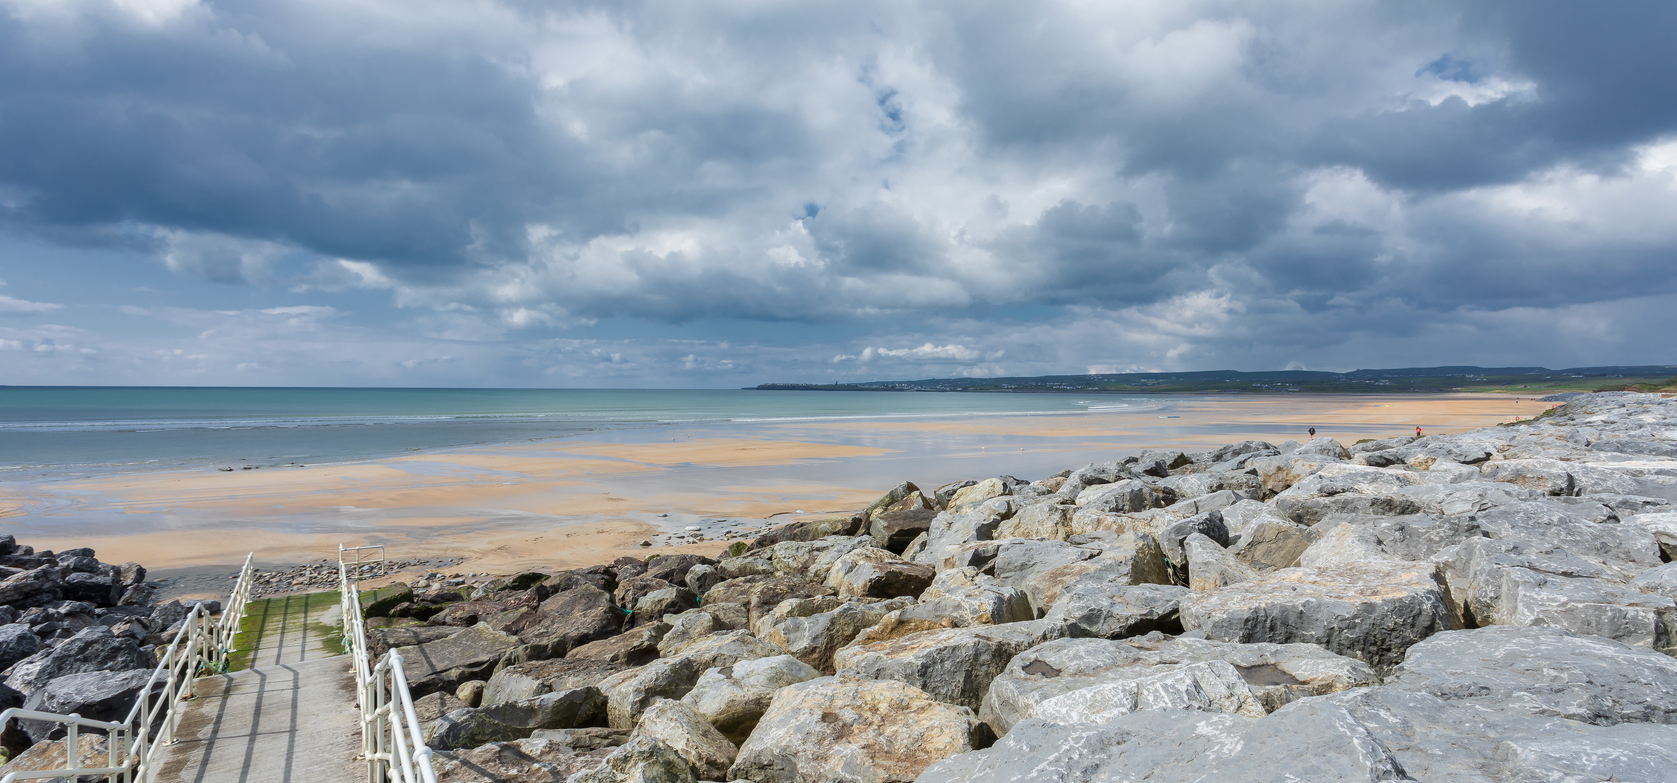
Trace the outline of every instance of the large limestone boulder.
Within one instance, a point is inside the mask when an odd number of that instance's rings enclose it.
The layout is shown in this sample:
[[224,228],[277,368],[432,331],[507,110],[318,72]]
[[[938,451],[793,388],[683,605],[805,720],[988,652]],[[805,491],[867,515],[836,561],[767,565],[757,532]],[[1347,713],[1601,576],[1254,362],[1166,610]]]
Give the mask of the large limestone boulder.
[[1031,570],[1018,587],[1026,594],[1035,610],[1041,614],[1057,602],[1060,594],[1071,586],[1082,583],[1100,583],[1118,585],[1153,584],[1169,584],[1174,581],[1156,539],[1147,533],[1128,532],[1111,540],[1101,541],[1096,556],[1042,570]]
[[607,697],[607,714],[610,727],[627,730],[634,726],[640,714],[657,698],[679,699],[688,693],[705,670],[733,665],[743,661],[782,655],[785,651],[757,639],[744,630],[709,636],[673,657],[657,659],[644,666],[620,672],[602,681],[599,688]]
[[1238,541],[1229,549],[1232,555],[1258,573],[1267,573],[1300,565],[1300,556],[1321,537],[1311,528],[1278,517],[1259,521],[1244,527]]
[[1601,726],[1565,719],[1534,717],[1522,712],[1480,708],[1397,687],[1371,687],[1318,698],[1341,709],[1399,762],[1410,779],[1425,781],[1557,781],[1661,780],[1677,762],[1677,726],[1636,724]]
[[1399,664],[1407,648],[1439,631],[1451,629],[1453,621],[1441,575],[1433,564],[1370,562],[1315,568],[1286,569],[1212,592],[1194,594],[1180,605],[1183,628],[1202,631],[1211,639],[1231,642],[1316,643],[1332,652],[1362,660],[1379,673]]
[[955,492],[947,504],[947,508],[951,510],[959,510],[989,501],[993,499],[1011,494],[1011,489],[1002,478],[992,478],[983,480]]
[[571,775],[565,783],[693,783],[697,780],[691,764],[680,752],[654,737],[642,735],[634,738],[609,753],[598,767]]
[[837,650],[852,642],[863,631],[879,623],[902,603],[911,598],[870,604],[829,597],[811,599],[794,599],[784,602],[759,622],[759,638],[781,648],[806,664],[823,673],[831,674],[834,670],[833,658]]
[[1561,718],[1606,726],[1630,722],[1677,724],[1677,660],[1662,654],[1636,649],[1610,640],[1548,628],[1496,627],[1441,633],[1410,648],[1407,659],[1386,679],[1389,685],[1491,710]]
[[1085,781],[1147,781],[1151,783],[1193,783],[1203,781],[1297,781],[1301,783],[1370,783],[1408,779],[1397,759],[1342,707],[1308,698],[1261,719],[1245,715],[1195,710],[1149,710],[1126,713],[1098,723],[1056,723],[1038,717],[1023,721],[990,749],[954,756],[927,769],[918,783],[963,783],[969,781],[1029,781],[1045,783],[1081,783]]
[[1179,615],[1180,602],[1192,592],[1188,588],[1172,585],[1137,585],[1117,584],[1096,580],[1086,580],[1074,584],[1060,591],[1043,619],[1065,623],[1072,627],[1071,635],[1112,639],[1141,635],[1157,631],[1174,634],[1182,631]]
[[534,738],[486,744],[475,748],[433,753],[432,764],[439,783],[551,783],[565,780],[571,775],[593,769],[601,765],[608,751],[581,752],[565,743],[543,738]]
[[670,628],[657,644],[658,653],[663,658],[677,654],[686,647],[714,633],[729,630],[734,630],[712,613],[697,609],[693,609],[679,614],[664,617]]
[[1009,539],[999,541],[993,571],[997,582],[1004,587],[1021,588],[1035,575],[1057,567],[1081,562],[1099,556],[1102,550],[1097,547],[1079,546],[1065,541],[1051,540]]
[[770,548],[783,541],[810,541],[835,536],[854,536],[865,532],[865,522],[861,514],[853,516],[799,521],[780,526],[759,537],[753,541],[748,550]]
[[873,545],[873,539],[868,536],[826,538],[810,541],[792,541],[776,544],[771,551],[773,567],[780,572],[803,575],[817,582],[824,582],[833,562],[848,552]]
[[366,630],[366,643],[370,660],[381,660],[389,650],[444,639],[459,632],[460,628],[416,625],[385,628],[370,628]]
[[1023,591],[1001,585],[996,578],[978,572],[975,567],[947,569],[940,573],[922,596],[921,601],[885,614],[874,626],[855,638],[859,645],[897,638],[922,631],[946,628],[1001,624],[1035,619],[1035,613]]
[[1196,531],[1183,541],[1184,554],[1189,573],[1188,586],[1195,591],[1212,591],[1237,583],[1257,578],[1259,574],[1210,538]]
[[725,777],[738,752],[738,748],[711,725],[706,718],[684,703],[667,699],[658,699],[643,713],[630,738],[651,737],[672,748],[691,765],[696,775],[706,780],[719,780]]
[[1001,523],[996,532],[998,538],[1018,538],[1048,540],[1063,540],[1072,535],[1072,518],[1077,506],[1050,502],[1032,504],[1020,510],[1015,516]]
[[1283,492],[1315,473],[1339,462],[1322,456],[1307,456],[1277,455],[1253,458],[1247,462],[1250,469],[1256,470],[1263,489],[1272,494]]
[[932,763],[972,749],[979,740],[980,725],[970,709],[943,704],[916,688],[899,682],[827,677],[785,687],[777,692],[757,729],[741,747],[729,779],[771,783],[905,783],[916,780]]
[[873,679],[891,679],[913,685],[941,701],[975,709],[980,705],[991,682],[1018,653],[1049,640],[1067,636],[1068,626],[1054,621],[1035,620],[996,626],[982,626],[921,632],[895,639],[840,649],[834,662],[841,675],[850,672]]
[[732,665],[707,670],[701,674],[692,690],[682,697],[682,702],[701,715],[725,737],[735,744],[743,743],[755,728],[776,693],[782,688],[819,677],[821,672],[791,656],[783,655],[740,662]]
[[658,622],[640,626],[611,637],[579,646],[571,650],[567,657],[571,659],[588,660],[632,666],[644,664],[659,657],[658,645],[672,628],[668,623]]
[[1655,512],[1653,513],[1640,513],[1629,517],[1627,522],[1644,528],[1652,535],[1660,547],[1664,556],[1669,559],[1677,555],[1677,512]]
[[577,647],[614,636],[621,630],[626,614],[614,604],[611,594],[591,585],[584,585],[557,593],[541,602],[536,612],[510,631],[516,634],[522,643],[533,647],[532,657],[542,658],[563,657]]
[[758,620],[786,600],[797,598],[810,598],[834,594],[834,589],[797,576],[785,575],[743,577],[720,583],[703,597],[701,608],[726,603],[739,604],[745,607],[748,614],[747,627],[755,625]]
[[1159,493],[1153,486],[1137,479],[1126,479],[1109,484],[1094,486],[1084,490],[1076,496],[1075,505],[1080,509],[1116,514],[1133,513],[1168,505],[1166,496]]
[[506,654],[520,646],[517,636],[497,631],[481,623],[442,639],[414,645],[401,651],[404,671],[412,694],[416,697],[443,690],[454,692],[462,682],[487,679]]
[[1518,540],[1473,539],[1463,544],[1445,562],[1447,576],[1463,619],[1474,625],[1515,625],[1551,627],[1600,636],[1640,647],[1662,649],[1677,645],[1672,633],[1677,624],[1677,600],[1643,591],[1618,581],[1614,571],[1599,560],[1579,557],[1553,544]]
[[75,674],[152,668],[156,663],[148,651],[142,651],[135,639],[127,636],[115,636],[109,627],[94,625],[82,629],[53,647],[41,650],[17,662],[10,669],[4,684],[28,696],[55,679]]
[[998,734],[1031,717],[1046,717],[1059,722],[1098,721],[1141,709],[1193,709],[1259,716],[1301,698],[1372,685],[1379,681],[1367,665],[1308,644],[1235,644],[1151,634],[1145,637],[1116,641],[1068,638],[1052,641],[1018,654],[992,683],[979,715]]
[[[88,672],[57,677],[44,685],[23,706],[27,709],[64,715],[73,714],[96,720],[118,722],[125,720],[154,671],[148,668],[117,672]],[[20,727],[35,743],[65,737],[65,727],[61,724],[38,721],[19,721]]]
[[[68,738],[36,743],[14,756],[0,768],[0,779],[16,773],[61,769],[68,767]],[[110,757],[110,750],[105,736],[88,732],[80,734],[76,747],[77,766],[83,768],[97,768],[105,766]],[[52,778],[50,783],[67,783],[69,778]]]
[[1661,562],[1659,545],[1647,528],[1633,524],[1597,524],[1578,517],[1565,506],[1550,502],[1538,502],[1503,506],[1474,515],[1474,521],[1487,537],[1503,540],[1519,540],[1537,542],[1563,549],[1571,555],[1597,561],[1622,582]]
[[900,554],[917,537],[928,532],[932,521],[939,512],[922,496],[916,493],[870,521],[869,531],[874,546]]
[[1668,563],[1661,566],[1647,570],[1633,579],[1630,585],[1643,592],[1677,600],[1677,563]]
[[1429,515],[1408,515],[1389,517],[1357,515],[1334,515],[1311,529],[1317,538],[1300,557],[1300,566],[1319,567],[1371,560],[1426,561],[1448,548],[1470,539],[1484,537],[1486,533],[1474,516],[1460,517]]
[[10,623],[0,626],[0,672],[10,667],[14,664],[39,652],[40,648],[39,641],[26,623]]
[[605,717],[606,699],[596,686],[584,687],[551,692],[529,699],[500,703],[478,708],[460,708],[447,713],[428,726],[425,738],[426,744],[435,749],[450,749],[474,747],[492,742],[502,742],[526,738],[538,729],[568,729],[595,725]]
[[627,668],[621,664],[583,659],[557,659],[519,663],[499,668],[487,681],[480,703],[485,706],[536,698],[547,693],[585,687],[597,686],[602,680]]
[[679,614],[698,607],[696,595],[684,587],[670,587],[653,591],[642,596],[635,605],[629,619],[630,625],[637,626],[658,622],[669,615]]
[[918,596],[930,584],[935,571],[929,566],[907,561],[886,550],[877,548],[865,548],[852,551],[837,560],[828,575],[826,585],[843,598],[869,597],[876,598],[889,598],[901,596]]
[[[1012,517],[1017,509],[1011,498],[1000,497],[976,505],[957,509],[953,507],[937,516],[928,530],[925,548],[914,557],[914,561],[942,569],[946,560],[954,556],[966,545],[990,541],[1001,523]],[[957,562],[956,566],[972,565]]]
[[4,578],[0,578],[0,605],[10,606],[20,610],[42,605],[63,598],[64,592],[62,577],[57,567],[47,565],[20,572],[3,572]]

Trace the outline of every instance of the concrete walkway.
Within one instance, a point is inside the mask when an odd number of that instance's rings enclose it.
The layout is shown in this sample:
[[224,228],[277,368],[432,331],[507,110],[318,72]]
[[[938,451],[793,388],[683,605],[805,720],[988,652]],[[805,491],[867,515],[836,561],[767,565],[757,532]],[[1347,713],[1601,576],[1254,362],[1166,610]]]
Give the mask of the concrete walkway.
[[247,607],[244,622],[236,645],[241,648],[233,657],[235,669],[314,660],[344,653],[337,639],[341,625],[341,612],[337,591],[286,596],[252,601]]
[[286,781],[348,783],[365,777],[365,764],[356,760],[361,748],[359,718],[348,656],[281,664],[199,679],[197,698],[189,702],[177,731],[177,742],[164,750],[152,779],[158,783],[280,783]]
[[252,668],[198,679],[196,698],[186,703],[173,745],[164,746],[150,780],[155,783],[279,783],[286,781],[349,783],[366,778],[365,763],[356,759],[361,750],[359,718],[350,657],[342,655],[333,637],[338,612],[335,595],[270,598],[250,605],[238,644],[242,649],[234,658],[240,667],[247,662]]

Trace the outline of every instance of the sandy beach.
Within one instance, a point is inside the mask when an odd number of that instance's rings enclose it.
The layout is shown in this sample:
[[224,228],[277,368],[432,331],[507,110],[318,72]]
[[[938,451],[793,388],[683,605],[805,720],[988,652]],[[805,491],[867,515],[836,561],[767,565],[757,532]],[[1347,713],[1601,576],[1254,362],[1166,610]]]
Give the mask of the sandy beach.
[[[955,480],[1006,474],[1030,478],[1152,447],[1205,448],[1244,439],[1305,440],[1307,426],[1344,442],[1409,433],[1418,425],[1431,433],[1457,432],[1535,415],[1551,404],[1495,395],[1314,396],[1181,396],[1121,411],[1063,415],[697,425],[599,433],[548,441],[461,449],[353,463],[253,470],[141,473],[0,484],[0,511],[6,531],[39,548],[94,547],[107,562],[139,561],[155,571],[236,564],[253,551],[259,564],[284,565],[335,557],[337,546],[386,545],[392,558],[463,557],[462,570],[496,573],[581,566],[648,551],[639,542],[651,540],[656,552],[693,551],[713,554],[725,545],[715,539],[807,516],[834,515],[859,509],[905,478],[928,488]],[[711,540],[672,548],[671,537],[694,527]]]

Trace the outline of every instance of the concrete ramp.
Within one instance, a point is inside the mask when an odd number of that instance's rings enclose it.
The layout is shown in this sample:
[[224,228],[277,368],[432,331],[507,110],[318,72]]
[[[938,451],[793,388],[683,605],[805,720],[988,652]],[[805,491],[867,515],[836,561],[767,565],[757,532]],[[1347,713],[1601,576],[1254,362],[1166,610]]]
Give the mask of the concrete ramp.
[[158,783],[279,783],[283,781],[350,782],[366,778],[366,765],[356,759],[361,749],[359,718],[349,656],[273,665],[198,680],[198,696],[187,704],[176,734],[177,742],[163,751],[152,780]]
[[366,780],[366,763],[357,758],[361,751],[361,735],[351,656],[344,655],[338,638],[339,609],[335,592],[273,598],[249,603],[236,643],[232,673],[202,677],[196,682],[196,698],[184,703],[175,744],[162,747],[150,779],[155,783],[279,783],[283,781],[347,783]]

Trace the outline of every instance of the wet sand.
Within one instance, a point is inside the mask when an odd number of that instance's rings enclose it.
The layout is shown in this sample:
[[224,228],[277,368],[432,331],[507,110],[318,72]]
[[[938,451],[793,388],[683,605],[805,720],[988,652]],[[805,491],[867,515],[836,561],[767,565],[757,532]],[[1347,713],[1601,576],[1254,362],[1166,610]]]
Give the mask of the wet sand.
[[[106,562],[138,561],[155,570],[236,565],[251,551],[260,564],[283,565],[335,558],[338,545],[384,544],[393,558],[464,557],[459,570],[495,573],[589,565],[632,553],[692,551],[713,555],[727,545],[716,538],[798,518],[849,513],[905,478],[928,489],[953,480],[1008,474],[1028,479],[1149,448],[1201,449],[1241,440],[1305,440],[1307,426],[1345,442],[1411,433],[1416,425],[1434,433],[1456,432],[1536,415],[1551,404],[1497,395],[1257,396],[1161,395],[1129,408],[1087,414],[713,424],[598,433],[544,442],[470,448],[352,463],[235,471],[164,472],[0,484],[0,513],[5,531],[38,548],[94,547]],[[666,545],[691,526],[711,540],[675,547]]]

